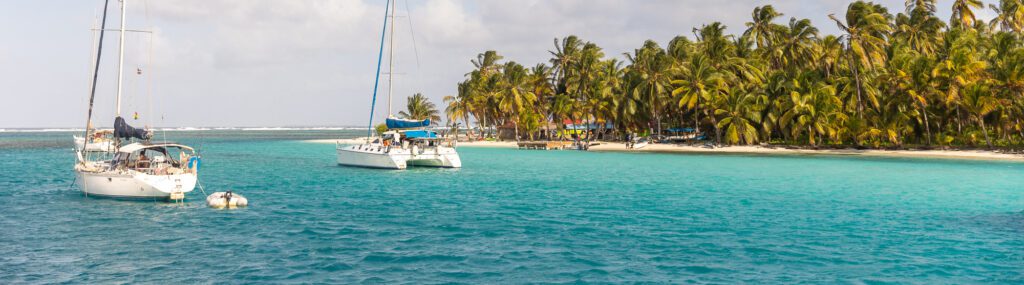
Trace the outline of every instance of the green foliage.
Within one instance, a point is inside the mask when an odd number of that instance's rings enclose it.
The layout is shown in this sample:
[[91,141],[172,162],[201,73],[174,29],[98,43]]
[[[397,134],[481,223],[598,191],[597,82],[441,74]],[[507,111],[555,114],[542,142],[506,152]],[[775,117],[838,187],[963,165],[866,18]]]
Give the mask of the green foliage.
[[1024,26],[1024,0],[1001,0],[992,6],[998,17],[987,24],[975,18],[983,3],[976,0],[953,0],[949,23],[937,18],[937,0],[908,0],[904,9],[889,9],[873,2],[853,1],[842,16],[829,15],[841,34],[824,36],[808,19],[782,18],[783,14],[770,5],[755,8],[743,34],[730,36],[722,23],[715,22],[692,29],[693,38],[676,35],[664,49],[651,39],[624,56],[625,61],[607,57],[603,49],[574,35],[554,40],[549,61],[529,68],[505,59],[495,51],[485,51],[471,61],[475,67],[458,86],[458,94],[446,97],[445,114],[450,122],[461,120],[466,127],[475,124],[481,138],[495,136],[494,129],[512,130],[516,139],[563,133],[567,122],[598,124],[597,137],[619,138],[626,133],[660,134],[665,128],[694,127],[719,144],[784,143],[814,145],[854,145],[884,148],[911,145],[1020,147],[1024,138],[1024,42],[1020,33]]
[[432,124],[439,122],[441,118],[435,104],[429,101],[425,96],[420,93],[417,93],[412,96],[407,98],[407,110],[399,112],[399,116],[406,119],[421,120],[430,119]]

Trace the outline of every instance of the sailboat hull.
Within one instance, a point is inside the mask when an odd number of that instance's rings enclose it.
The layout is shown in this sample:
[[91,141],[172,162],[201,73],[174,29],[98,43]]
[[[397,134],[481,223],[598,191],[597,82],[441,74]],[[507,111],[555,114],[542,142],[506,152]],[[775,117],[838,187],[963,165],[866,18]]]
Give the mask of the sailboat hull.
[[197,182],[197,175],[193,173],[187,173],[171,175],[150,175],[133,171],[121,172],[98,172],[76,171],[78,187],[88,196],[97,196],[119,198],[152,199],[168,199],[174,192],[187,193],[193,191]]

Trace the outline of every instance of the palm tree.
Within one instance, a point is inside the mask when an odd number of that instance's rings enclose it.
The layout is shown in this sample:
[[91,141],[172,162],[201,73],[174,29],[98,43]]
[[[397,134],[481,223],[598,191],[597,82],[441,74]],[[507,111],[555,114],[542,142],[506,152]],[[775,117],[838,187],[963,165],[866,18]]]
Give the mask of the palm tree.
[[815,145],[821,142],[823,136],[834,137],[835,133],[831,120],[836,116],[836,111],[841,102],[835,95],[835,90],[833,86],[815,80],[805,73],[801,78],[792,82],[793,86],[789,98],[789,108],[779,119],[781,128],[789,131],[793,139],[798,139],[806,130],[808,144]]
[[941,40],[940,34],[945,25],[940,19],[936,17],[932,11],[924,9],[914,9],[905,14],[899,14],[896,19],[896,28],[893,36],[909,45],[915,50],[924,54],[929,54],[935,52],[938,44]]
[[952,7],[952,17],[950,20],[950,25],[962,28],[970,28],[974,26],[976,21],[976,16],[972,8],[979,9],[983,7],[982,0],[954,0]]
[[742,36],[750,38],[757,44],[758,48],[766,48],[771,46],[776,40],[776,36],[783,27],[773,23],[774,19],[783,15],[782,13],[778,13],[771,4],[759,7],[756,7],[752,13],[752,21],[746,23],[747,29]]
[[1012,31],[1019,34],[1024,28],[1024,0],[999,0],[999,4],[988,6],[996,13],[996,17],[990,22],[990,27],[994,29],[997,27],[1004,31]]
[[917,110],[916,116],[924,127],[926,142],[928,145],[932,145],[932,134],[929,119],[928,107],[933,99],[939,92],[933,83],[935,81],[931,72],[935,67],[935,62],[930,57],[910,51],[904,49],[895,51],[896,54],[890,62],[890,70],[888,73],[894,82],[895,88],[901,92],[907,94],[910,102]]
[[399,116],[406,119],[417,120],[423,120],[430,119],[432,124],[440,120],[441,118],[435,104],[429,101],[425,96],[420,93],[416,93],[412,96],[407,98],[406,111],[399,111]]
[[758,140],[758,131],[756,126],[760,124],[761,120],[760,106],[757,104],[759,100],[758,96],[741,87],[734,87],[717,101],[714,114],[721,117],[717,127],[725,130],[725,142],[728,144],[735,144],[741,142],[745,144],[755,144]]
[[685,110],[689,110],[694,112],[694,128],[698,133],[700,130],[700,113],[703,108],[702,102],[707,102],[713,97],[711,93],[714,90],[725,89],[725,80],[722,74],[713,69],[709,59],[703,55],[697,55],[690,58],[689,64],[682,67],[678,72],[677,78],[671,81],[672,86],[676,87],[672,90],[672,96],[677,98],[679,107]]
[[887,43],[886,39],[892,30],[889,23],[891,16],[884,7],[870,2],[856,1],[849,6],[845,19],[845,23],[836,18],[834,14],[829,16],[845,34],[840,38],[846,42],[846,53],[849,59],[849,65],[852,71],[855,85],[857,114],[862,118],[864,111],[864,99],[870,101],[875,107],[879,106],[872,93],[865,92],[864,81],[864,69],[871,69],[884,61],[886,57],[885,50]]
[[947,57],[938,63],[932,72],[932,76],[940,82],[940,86],[944,87],[946,93],[942,101],[957,114],[956,118],[958,133],[961,132],[962,127],[959,108],[957,106],[960,99],[960,92],[964,87],[970,83],[981,79],[986,67],[986,63],[976,58],[976,53],[974,49],[974,41],[969,38],[961,38],[953,41],[953,46]]
[[[575,65],[577,76],[575,92],[575,97],[581,102],[586,110],[586,114],[584,118],[588,126],[587,133],[592,120],[597,121],[596,107],[597,103],[595,96],[600,96],[602,87],[595,85],[600,83],[600,75],[602,60],[604,56],[602,49],[595,44],[587,42],[580,52],[578,60]],[[586,135],[587,146],[592,139],[592,135]]]
[[906,12],[909,14],[916,10],[924,11],[930,13],[936,13],[936,0],[906,0],[905,3],[906,8]]
[[988,87],[982,84],[972,84],[966,88],[960,103],[961,107],[979,124],[982,129],[988,148],[991,149],[992,145],[985,122],[985,117],[999,108],[999,103],[990,91]]
[[630,70],[634,79],[628,91],[633,98],[637,98],[645,104],[656,127],[655,134],[661,135],[662,112],[664,102],[670,87],[670,75],[669,70],[672,65],[672,60],[654,41],[646,41],[642,48],[634,50],[634,54],[624,54],[630,62]]
[[779,39],[778,53],[773,53],[778,59],[773,61],[781,62],[781,65],[793,68],[807,66],[811,64],[813,55],[813,45],[818,36],[818,29],[811,25],[810,19],[801,19],[791,18],[788,28],[783,29]]
[[[464,82],[458,84],[459,96],[455,96],[449,95],[444,97],[442,101],[446,104],[445,111],[446,118],[452,129],[455,134],[456,141],[458,139],[459,125],[458,121],[463,118],[467,126],[469,122],[467,117],[469,111],[463,95],[468,85]],[[473,136],[470,130],[469,136]]]
[[[554,41],[555,50],[548,53],[553,57],[549,61],[552,65],[554,73],[555,90],[555,94],[560,95],[566,95],[560,98],[565,99],[578,100],[580,95],[579,90],[581,87],[578,67],[578,63],[580,55],[584,42],[574,35],[571,35],[560,40],[556,38]],[[567,113],[573,122],[575,122],[575,115],[577,110],[573,110]],[[574,108],[581,105],[573,103],[574,104],[563,104],[562,107],[569,107]]]
[[550,140],[551,131],[549,127],[549,122],[553,119],[553,115],[551,111],[555,95],[555,91],[551,79],[553,77],[551,68],[543,63],[539,63],[532,68],[529,73],[527,83],[529,88],[537,98],[536,103],[533,107],[537,115],[539,115],[543,122],[543,128],[545,131],[545,138]]
[[476,59],[470,61],[482,74],[482,76],[486,77],[495,73],[499,72],[498,68],[501,65],[497,62],[504,58],[502,56],[498,55],[496,51],[492,50],[488,50],[483,53],[478,54]]
[[501,90],[499,93],[498,105],[500,110],[505,113],[508,118],[513,124],[514,128],[515,140],[518,142],[520,138],[519,133],[519,129],[520,115],[523,114],[523,108],[527,106],[531,106],[536,99],[536,95],[527,86],[528,74],[526,68],[513,61],[508,61],[502,69]]

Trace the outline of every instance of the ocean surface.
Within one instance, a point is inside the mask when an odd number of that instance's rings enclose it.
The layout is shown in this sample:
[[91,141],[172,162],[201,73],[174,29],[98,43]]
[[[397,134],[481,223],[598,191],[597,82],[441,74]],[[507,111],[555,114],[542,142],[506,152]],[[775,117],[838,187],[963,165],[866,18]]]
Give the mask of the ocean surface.
[[818,156],[681,155],[461,148],[463,169],[373,170],[336,166],[334,145],[311,143],[304,140],[363,135],[357,130],[209,130],[167,132],[157,136],[198,146],[204,158],[200,178],[206,192],[233,190],[250,198],[251,207],[237,210],[208,209],[199,188],[182,204],[86,198],[73,186],[71,132],[0,132],[0,283],[147,283],[170,284],[221,283],[575,283],[819,283],[1024,284],[1024,164],[1008,162]]

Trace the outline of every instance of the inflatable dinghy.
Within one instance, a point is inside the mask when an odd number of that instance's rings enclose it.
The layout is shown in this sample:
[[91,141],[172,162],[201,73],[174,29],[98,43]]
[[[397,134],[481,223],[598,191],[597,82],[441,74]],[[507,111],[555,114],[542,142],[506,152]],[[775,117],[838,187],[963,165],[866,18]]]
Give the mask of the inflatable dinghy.
[[207,199],[208,206],[215,208],[229,208],[246,207],[248,203],[246,198],[242,195],[236,194],[231,191],[225,192],[216,192],[208,196]]

